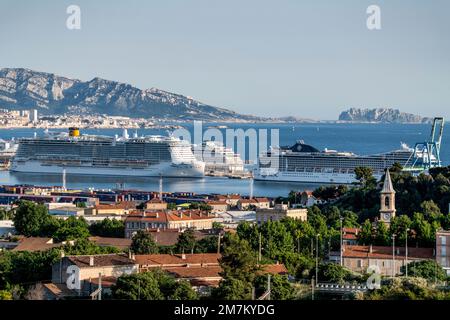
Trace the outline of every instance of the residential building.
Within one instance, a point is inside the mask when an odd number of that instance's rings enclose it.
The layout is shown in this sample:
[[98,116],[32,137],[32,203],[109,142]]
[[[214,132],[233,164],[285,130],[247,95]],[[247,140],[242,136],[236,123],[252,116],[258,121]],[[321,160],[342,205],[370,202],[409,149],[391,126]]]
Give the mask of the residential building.
[[450,277],[450,231],[446,231],[442,230],[436,232],[436,262],[446,271],[447,275],[449,275]]
[[357,245],[358,243],[358,235],[360,232],[360,228],[355,228],[343,227],[342,230],[342,241],[344,245]]
[[145,203],[145,209],[148,210],[166,210],[167,208],[167,203],[162,200],[158,198],[153,198]]
[[[379,269],[382,276],[389,276],[401,274],[401,268],[406,265],[406,255],[404,247],[396,247],[394,252],[392,246],[373,246],[345,245],[343,249],[342,257],[343,261],[343,266],[354,272],[365,273],[369,266],[377,266]],[[435,258],[433,248],[422,248],[408,247],[408,257],[407,262],[408,264],[415,261],[432,260]],[[331,252],[329,258],[330,261],[339,263],[340,259],[339,252]]]
[[[65,285],[70,277],[71,277],[75,284],[79,283],[79,288],[75,288],[77,293],[82,296],[89,295],[92,291],[92,287],[91,285],[92,279],[98,279],[100,276],[106,279],[117,278],[124,274],[133,274],[139,272],[139,266],[132,258],[132,257],[126,254],[103,254],[101,255],[67,256],[63,257],[52,266],[52,283],[59,285]],[[67,268],[73,266],[77,266],[77,272],[72,272],[72,270]]]
[[248,210],[254,208],[266,209],[270,207],[270,201],[266,198],[253,198],[249,199],[242,199],[238,200],[237,205],[238,209],[241,210]]
[[199,210],[173,210],[169,211],[136,211],[125,218],[125,237],[130,238],[139,230],[149,231],[156,229],[175,229],[180,230],[193,229],[197,230],[208,229],[212,229],[213,220],[213,216],[207,212]]
[[301,193],[300,200],[300,205],[307,208],[317,205],[325,203],[326,201],[323,200],[314,196],[313,193],[313,191],[306,190]]
[[134,201],[124,201],[114,204],[99,204],[85,210],[86,215],[126,215],[130,213],[130,211],[132,211],[136,209],[136,205]]
[[282,219],[287,217],[289,218],[298,219],[302,221],[307,221],[307,209],[303,208],[299,208],[293,209],[289,208],[287,204],[276,204],[273,208],[263,209],[256,209],[256,220],[257,224],[261,224],[268,221],[278,221]]
[[208,201],[207,204],[208,205],[211,207],[211,213],[215,213],[226,212],[229,208],[229,206],[227,202],[223,201]]

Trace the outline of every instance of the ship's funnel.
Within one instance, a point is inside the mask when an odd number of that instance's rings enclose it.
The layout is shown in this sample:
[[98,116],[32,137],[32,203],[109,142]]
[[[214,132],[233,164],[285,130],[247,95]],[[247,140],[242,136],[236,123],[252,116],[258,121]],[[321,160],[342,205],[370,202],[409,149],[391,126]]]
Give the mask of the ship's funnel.
[[80,133],[79,128],[75,127],[70,127],[69,130],[69,136],[72,137],[76,137],[80,136]]

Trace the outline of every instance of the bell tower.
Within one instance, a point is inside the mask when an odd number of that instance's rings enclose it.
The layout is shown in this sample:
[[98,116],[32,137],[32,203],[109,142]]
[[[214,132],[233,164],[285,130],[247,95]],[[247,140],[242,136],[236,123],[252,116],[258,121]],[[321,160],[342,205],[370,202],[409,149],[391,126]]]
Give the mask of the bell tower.
[[395,190],[394,190],[389,171],[387,168],[386,172],[383,187],[380,193],[380,221],[385,223],[390,224],[392,218],[395,217],[396,212],[395,205]]

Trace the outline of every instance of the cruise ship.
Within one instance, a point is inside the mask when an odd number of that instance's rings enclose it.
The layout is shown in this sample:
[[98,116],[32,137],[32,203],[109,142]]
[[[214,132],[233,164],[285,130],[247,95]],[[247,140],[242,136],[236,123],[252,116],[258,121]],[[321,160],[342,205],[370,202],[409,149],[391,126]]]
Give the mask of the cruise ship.
[[244,172],[244,163],[239,154],[235,153],[232,149],[224,146],[223,144],[216,141],[203,141],[201,148],[201,154],[196,154],[196,159],[205,162],[205,173],[211,175],[221,175],[240,174]]
[[129,176],[150,177],[154,176],[175,177],[203,177],[205,166],[204,162],[195,159],[190,143],[171,136],[137,136],[129,137],[126,128],[122,136],[80,135],[78,128],[70,128],[68,133],[55,133],[45,132],[44,137],[24,138],[19,140],[19,146],[10,168],[14,172],[39,173],[61,173],[65,170],[66,174],[86,175]]
[[255,180],[282,181],[316,183],[326,183],[349,184],[356,182],[354,169],[357,167],[370,167],[373,171],[374,177],[378,179],[383,175],[385,168],[392,166],[396,161],[405,167],[413,164],[413,149],[404,145],[401,149],[385,153],[373,155],[360,156],[350,152],[339,152],[335,150],[327,150],[321,151],[299,139],[292,147],[282,147],[277,150],[273,149],[259,158],[259,164],[255,174]]

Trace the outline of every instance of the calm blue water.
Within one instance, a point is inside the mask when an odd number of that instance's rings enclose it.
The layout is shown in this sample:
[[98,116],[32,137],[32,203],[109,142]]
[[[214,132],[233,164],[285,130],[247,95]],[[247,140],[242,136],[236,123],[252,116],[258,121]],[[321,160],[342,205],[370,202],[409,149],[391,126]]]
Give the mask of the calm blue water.
[[[425,141],[430,136],[431,125],[418,124],[290,124],[226,124],[231,129],[241,128],[245,130],[250,128],[261,129],[279,129],[280,145],[290,145],[301,139],[321,150],[325,148],[352,152],[363,155],[384,152],[400,148],[400,143],[404,142],[411,146],[418,142]],[[247,195],[249,191],[249,181],[220,178],[206,178],[204,179],[164,179],[164,191],[193,191],[199,193],[227,193],[236,192]],[[158,190],[158,179],[145,178],[77,177],[67,176],[67,184],[68,188],[85,188],[89,187],[102,188],[114,188],[117,183],[124,183],[127,189]],[[258,196],[273,196],[286,195],[291,190],[302,190],[317,187],[312,185],[293,183],[271,183],[254,181],[254,194]],[[0,172],[0,184],[8,184],[27,183],[45,185],[60,185],[61,178],[57,176],[30,175],[5,172]],[[35,132],[42,133],[42,129],[0,129],[0,138],[7,139],[23,137],[32,137]],[[441,158],[444,165],[450,165],[450,131],[444,129],[444,133],[441,151]],[[93,130],[84,130],[85,133],[111,135],[123,133],[121,129],[105,129]],[[138,135],[160,134],[165,135],[167,130],[139,129]],[[185,124],[186,128],[192,132],[192,124]],[[211,124],[204,124],[202,129],[206,130]],[[130,135],[135,131],[129,130]],[[225,134],[225,129],[220,129]]]

